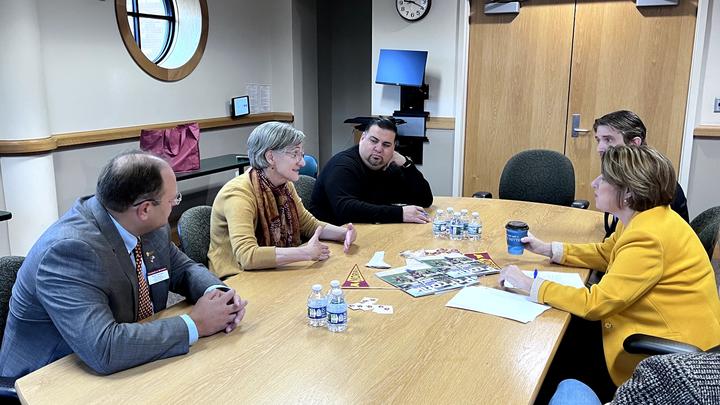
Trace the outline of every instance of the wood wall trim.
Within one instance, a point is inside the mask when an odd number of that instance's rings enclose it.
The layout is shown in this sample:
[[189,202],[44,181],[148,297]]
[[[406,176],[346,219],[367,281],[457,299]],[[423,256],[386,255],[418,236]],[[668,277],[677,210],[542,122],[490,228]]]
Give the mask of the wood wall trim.
[[693,133],[694,137],[711,138],[720,138],[720,125],[700,125],[694,129]]
[[453,130],[455,127],[455,117],[428,117],[426,124],[426,129],[438,129]]
[[222,117],[193,120],[187,120],[118,128],[55,134],[47,138],[19,140],[0,140],[0,155],[20,155],[47,152],[62,148],[138,138],[142,129],[157,129],[171,127],[182,123],[193,122],[198,122],[201,129],[226,128],[263,123],[270,121],[293,122],[294,118],[293,113],[283,112],[272,112],[250,115],[240,118]]

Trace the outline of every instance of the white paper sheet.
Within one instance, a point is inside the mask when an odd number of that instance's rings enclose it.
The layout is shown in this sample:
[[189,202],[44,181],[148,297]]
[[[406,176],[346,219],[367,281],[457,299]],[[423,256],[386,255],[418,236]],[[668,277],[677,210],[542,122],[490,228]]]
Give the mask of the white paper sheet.
[[384,257],[385,251],[379,251],[374,253],[373,257],[370,260],[365,266],[371,268],[388,269],[392,267],[384,261]]
[[491,288],[481,286],[465,287],[453,297],[445,306],[470,310],[498,316],[519,321],[524,323],[528,323],[551,307],[539,304],[529,301],[526,296],[511,293]]

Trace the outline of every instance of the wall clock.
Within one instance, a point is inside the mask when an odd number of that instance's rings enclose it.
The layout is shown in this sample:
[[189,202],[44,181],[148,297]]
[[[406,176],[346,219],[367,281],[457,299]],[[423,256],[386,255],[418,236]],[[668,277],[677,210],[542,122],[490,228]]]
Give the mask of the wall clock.
[[417,21],[425,17],[429,12],[431,5],[431,0],[396,0],[396,9],[400,16],[404,19],[412,22]]

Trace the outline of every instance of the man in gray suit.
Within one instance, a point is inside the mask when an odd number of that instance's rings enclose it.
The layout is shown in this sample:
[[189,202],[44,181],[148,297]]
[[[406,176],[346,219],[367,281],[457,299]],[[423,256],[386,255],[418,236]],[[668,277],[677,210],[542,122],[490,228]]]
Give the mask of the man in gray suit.
[[[235,329],[243,317],[247,303],[201,265],[194,263],[170,242],[167,221],[172,208],[180,202],[174,173],[166,162],[152,155],[137,151],[117,156],[103,168],[97,183],[96,196],[80,199],[68,212],[45,232],[32,248],[19,271],[12,293],[10,308],[0,355],[0,376],[20,377],[73,352],[97,373],[108,374],[159,359],[184,354],[199,337],[211,335],[222,330],[228,333]],[[169,289],[183,295],[194,305],[189,314],[169,318],[138,322],[165,308]]]

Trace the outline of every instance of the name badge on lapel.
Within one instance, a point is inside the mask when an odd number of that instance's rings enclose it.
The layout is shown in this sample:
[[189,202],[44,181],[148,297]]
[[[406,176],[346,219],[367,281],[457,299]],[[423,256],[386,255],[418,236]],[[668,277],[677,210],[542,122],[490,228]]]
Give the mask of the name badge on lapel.
[[164,268],[157,269],[147,273],[148,285],[152,285],[169,279],[169,273],[166,267],[162,267]]

